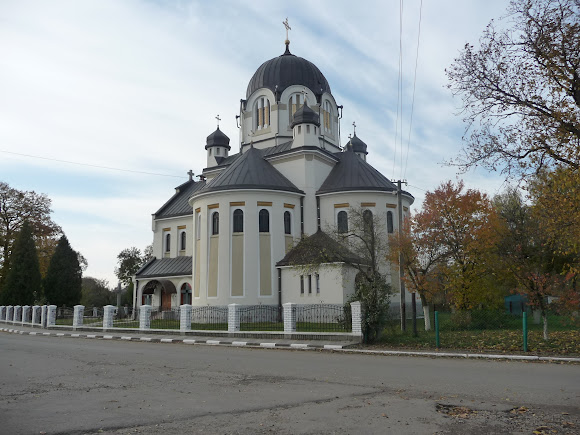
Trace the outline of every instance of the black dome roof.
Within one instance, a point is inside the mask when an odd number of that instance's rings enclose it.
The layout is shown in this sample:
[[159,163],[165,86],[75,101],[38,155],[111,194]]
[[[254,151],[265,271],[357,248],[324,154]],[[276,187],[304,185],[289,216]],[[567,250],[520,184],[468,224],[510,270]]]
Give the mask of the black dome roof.
[[207,149],[212,146],[223,146],[228,148],[228,150],[232,148],[229,145],[230,139],[220,130],[218,125],[216,130],[211,134],[207,137],[205,149]]
[[308,106],[306,102],[295,112],[291,126],[292,129],[296,125],[306,123],[316,124],[314,125],[320,126],[319,115],[312,109]]
[[353,136],[349,141],[346,146],[347,151],[351,150],[354,152],[368,154],[367,149],[367,145],[360,139],[356,136],[355,132]]
[[330,87],[325,77],[315,65],[307,60],[291,54],[287,45],[285,53],[278,57],[272,59],[265,62],[258,68],[249,82],[245,98],[249,98],[252,93],[258,89],[263,88],[267,88],[276,93],[276,86],[278,86],[277,91],[281,92],[291,85],[301,85],[307,87],[316,94],[319,95],[325,92],[331,93]]

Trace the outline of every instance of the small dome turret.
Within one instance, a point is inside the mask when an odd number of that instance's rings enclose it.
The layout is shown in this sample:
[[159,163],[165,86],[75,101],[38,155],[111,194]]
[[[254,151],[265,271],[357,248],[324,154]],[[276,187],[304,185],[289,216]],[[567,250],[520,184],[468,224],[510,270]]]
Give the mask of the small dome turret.
[[230,138],[221,131],[218,126],[216,130],[211,134],[207,137],[205,149],[207,150],[210,147],[215,146],[226,147],[229,151],[231,148],[229,144]]
[[351,151],[355,153],[365,160],[366,160],[366,155],[368,155],[367,146],[361,139],[356,136],[356,131],[351,139],[350,139],[345,148],[345,151]]
[[306,101],[295,113],[293,117],[293,121],[291,125],[291,128],[299,124],[304,124],[306,123],[313,124],[319,127],[320,126],[319,115],[312,109],[308,106]]

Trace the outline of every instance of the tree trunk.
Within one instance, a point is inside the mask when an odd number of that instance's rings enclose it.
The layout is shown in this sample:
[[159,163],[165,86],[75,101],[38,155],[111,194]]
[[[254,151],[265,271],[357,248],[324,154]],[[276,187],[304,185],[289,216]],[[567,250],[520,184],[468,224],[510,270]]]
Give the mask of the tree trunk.
[[542,312],[543,324],[543,338],[544,340],[548,340],[548,318],[546,313],[544,312]]
[[430,307],[428,304],[424,304],[422,308],[423,308],[424,318],[425,327],[425,331],[429,331],[431,330]]

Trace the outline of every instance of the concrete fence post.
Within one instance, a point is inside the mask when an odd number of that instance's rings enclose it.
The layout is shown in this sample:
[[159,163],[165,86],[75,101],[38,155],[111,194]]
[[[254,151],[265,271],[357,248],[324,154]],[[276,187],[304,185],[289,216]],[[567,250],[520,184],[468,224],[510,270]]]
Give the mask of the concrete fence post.
[[192,305],[186,304],[180,306],[180,331],[190,331],[191,329],[192,315]]
[[151,318],[152,306],[150,305],[142,305],[139,309],[139,329],[147,330],[151,328]]
[[109,329],[113,328],[113,320],[115,308],[115,306],[111,305],[105,305],[103,309],[103,329]]
[[76,305],[74,306],[73,319],[73,328],[75,328],[83,326],[83,322],[84,312],[85,307],[82,305]]
[[26,305],[22,307],[22,314],[21,323],[30,323],[30,311],[31,307],[27,305]]
[[13,323],[21,323],[21,319],[22,307],[19,305],[15,306],[14,307],[14,312]]
[[46,328],[47,322],[47,317],[48,307],[47,305],[43,305],[42,307],[41,305],[41,326],[42,328]]
[[31,322],[33,326],[36,325],[40,325],[41,321],[41,307],[37,305],[34,305],[32,308],[32,317]]
[[10,305],[6,307],[6,321],[9,322],[13,322],[14,311],[14,307]]
[[0,321],[5,321],[6,319],[6,306],[0,306]]
[[283,306],[284,333],[296,333],[296,309],[295,304],[291,303],[284,303]]
[[362,329],[362,310],[360,301],[351,302],[351,307],[352,329],[352,334],[357,335],[362,337],[363,334]]
[[47,308],[47,328],[50,327],[55,326],[56,322],[56,316],[57,306],[55,305],[49,305]]
[[228,305],[228,332],[236,332],[240,331],[240,318],[239,305],[234,303]]

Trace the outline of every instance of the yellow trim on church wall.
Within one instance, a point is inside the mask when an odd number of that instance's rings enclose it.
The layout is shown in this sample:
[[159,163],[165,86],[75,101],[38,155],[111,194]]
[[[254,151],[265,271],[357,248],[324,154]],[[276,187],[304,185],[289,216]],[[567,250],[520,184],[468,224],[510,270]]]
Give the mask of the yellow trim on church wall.
[[293,209],[295,208],[295,205],[294,204],[284,203],[284,208],[288,208]]
[[181,225],[176,228],[178,229],[186,229],[186,225]]
[[245,201],[236,201],[234,202],[230,202],[230,206],[245,206]]
[[219,208],[219,203],[215,203],[217,204],[211,204],[207,206],[208,209],[212,209]]
[[163,228],[164,233],[165,231],[169,231],[172,229],[170,228]]
[[391,204],[387,203],[386,206],[388,208],[392,208],[394,209],[398,206],[395,204]]
[[199,207],[195,209],[196,214],[197,213],[200,213],[201,211],[201,207]]
[[334,204],[334,208],[346,208],[350,206],[349,203],[341,203],[337,204]]
[[272,206],[272,202],[264,201],[258,201],[257,204],[257,206]]
[[361,207],[375,207],[376,205],[376,203],[374,202],[362,202],[361,205]]

